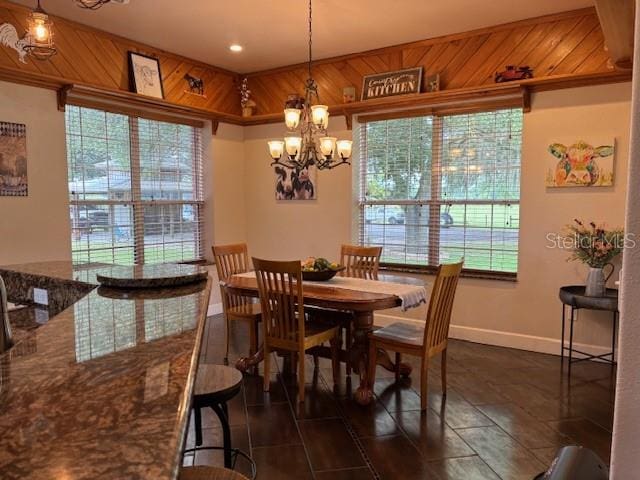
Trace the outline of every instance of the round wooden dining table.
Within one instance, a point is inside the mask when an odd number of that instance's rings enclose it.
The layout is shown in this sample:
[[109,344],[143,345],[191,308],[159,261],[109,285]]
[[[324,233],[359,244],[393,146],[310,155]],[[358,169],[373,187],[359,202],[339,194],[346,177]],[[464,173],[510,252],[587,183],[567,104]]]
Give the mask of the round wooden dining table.
[[[368,405],[373,397],[373,387],[367,379],[367,368],[369,360],[369,334],[374,328],[374,311],[401,306],[401,299],[393,294],[367,292],[335,287],[328,283],[324,285],[304,282],[303,286],[304,306],[351,313],[353,325],[353,344],[346,346],[346,350],[341,351],[341,361],[350,362],[353,369],[360,377],[360,384],[355,393],[355,401],[363,405]],[[231,294],[252,297],[259,297],[257,281],[255,277],[234,275],[224,284]],[[263,351],[262,346],[253,356],[240,358],[236,363],[236,368],[245,371],[263,361]],[[417,285],[424,286],[424,281],[411,277],[382,274],[378,281]],[[390,371],[395,371],[395,364],[384,349],[378,349],[377,363]],[[411,372],[411,365],[400,363],[400,374],[407,377]]]

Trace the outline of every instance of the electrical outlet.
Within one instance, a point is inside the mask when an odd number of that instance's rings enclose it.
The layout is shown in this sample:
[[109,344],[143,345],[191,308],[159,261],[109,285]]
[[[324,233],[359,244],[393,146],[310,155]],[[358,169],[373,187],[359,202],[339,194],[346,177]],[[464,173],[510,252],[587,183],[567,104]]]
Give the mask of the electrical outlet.
[[47,290],[37,288],[33,288],[33,299],[34,303],[41,305],[48,305],[48,294]]
[[43,324],[47,323],[49,319],[49,315],[47,310],[44,310],[39,308],[35,308],[35,321],[39,324]]

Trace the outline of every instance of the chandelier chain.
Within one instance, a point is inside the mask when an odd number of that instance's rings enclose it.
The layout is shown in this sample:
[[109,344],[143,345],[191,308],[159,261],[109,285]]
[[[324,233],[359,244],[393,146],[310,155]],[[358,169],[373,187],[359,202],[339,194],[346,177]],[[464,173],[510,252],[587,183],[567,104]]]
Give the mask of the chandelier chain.
[[[271,165],[279,165],[299,171],[314,166],[321,170],[334,168],[340,165],[348,165],[351,154],[351,140],[339,140],[328,136],[327,129],[329,113],[327,106],[320,104],[320,98],[318,92],[318,86],[312,75],[313,58],[312,53],[312,25],[313,19],[312,0],[308,0],[308,77],[305,83],[305,95],[303,99],[295,95],[293,107],[287,100],[285,111],[285,122],[290,131],[284,141],[276,140],[268,142],[272,161]],[[294,129],[298,129],[297,135],[292,134]]]
[[309,4],[308,27],[309,38],[308,53],[309,61],[308,64],[308,68],[309,78],[312,78],[312,0],[309,0]]

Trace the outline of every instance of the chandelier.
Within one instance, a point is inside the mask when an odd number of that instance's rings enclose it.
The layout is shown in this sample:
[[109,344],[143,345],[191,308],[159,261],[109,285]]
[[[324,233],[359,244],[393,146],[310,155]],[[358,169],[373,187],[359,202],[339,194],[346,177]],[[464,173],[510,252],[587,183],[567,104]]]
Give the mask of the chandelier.
[[95,10],[99,9],[104,5],[110,2],[112,0],[75,0],[77,6],[84,9]]
[[89,10],[97,10],[103,6],[107,4],[112,2],[122,4],[128,4],[130,0],[75,0],[76,5],[81,8]]
[[272,165],[280,165],[298,170],[304,169],[314,165],[320,170],[333,168],[339,165],[348,164],[352,149],[352,140],[338,140],[334,137],[328,136],[327,131],[329,115],[328,106],[320,104],[317,84],[312,75],[312,0],[309,1],[308,31],[309,35],[308,52],[308,78],[305,83],[305,95],[303,103],[295,106],[297,108],[285,108],[284,112],[285,124],[289,131],[283,140],[273,140],[268,142],[270,154],[273,160]]
[[23,48],[30,55],[39,60],[46,60],[57,53],[53,40],[53,24],[48,15],[40,5],[40,0],[37,0],[37,6],[31,13],[27,19],[28,27]]

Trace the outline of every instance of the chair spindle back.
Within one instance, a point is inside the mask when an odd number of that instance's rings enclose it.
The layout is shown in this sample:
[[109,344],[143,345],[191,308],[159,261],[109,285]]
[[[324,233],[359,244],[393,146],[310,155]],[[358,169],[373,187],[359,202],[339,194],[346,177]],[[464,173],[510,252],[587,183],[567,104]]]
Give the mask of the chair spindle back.
[[[242,243],[238,244],[222,245],[212,247],[215,260],[216,268],[219,280],[223,282],[227,281],[232,275],[249,271],[248,249],[246,244]],[[252,302],[252,299],[242,296],[229,294],[221,284],[221,291],[225,308],[235,307],[245,305]]]
[[262,312],[264,337],[269,344],[275,347],[290,348],[298,348],[305,338],[304,317],[304,309],[303,302],[298,300],[303,298],[302,278],[301,265],[300,261],[273,261],[253,258],[253,263],[256,273]]
[[436,347],[447,341],[449,332],[451,314],[458,281],[462,267],[464,262],[463,261],[453,264],[444,264],[439,266],[438,271],[432,292],[429,306],[427,314],[427,322],[424,341],[425,353],[428,353],[429,349]]
[[367,247],[352,245],[342,245],[341,250],[341,264],[347,268],[342,272],[342,276],[359,278],[373,280],[378,280],[378,274],[381,252],[382,254],[382,247]]

